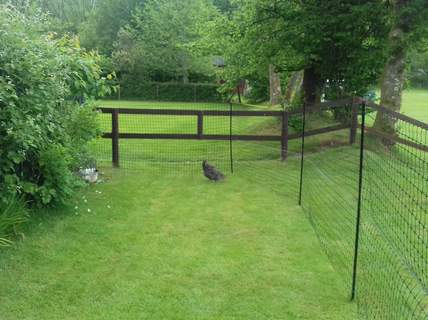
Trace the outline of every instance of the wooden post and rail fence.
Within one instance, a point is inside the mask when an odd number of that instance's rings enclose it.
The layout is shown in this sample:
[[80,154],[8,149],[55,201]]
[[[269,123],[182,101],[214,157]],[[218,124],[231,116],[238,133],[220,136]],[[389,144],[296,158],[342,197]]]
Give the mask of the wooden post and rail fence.
[[[292,111],[268,111],[238,110],[234,111],[220,110],[190,110],[168,109],[140,109],[118,108],[98,108],[103,114],[111,114],[112,131],[103,134],[102,137],[106,139],[111,139],[112,143],[112,161],[114,166],[118,167],[120,164],[120,147],[119,140],[124,139],[179,140],[237,141],[276,141],[280,142],[280,153],[282,161],[287,159],[289,140],[297,139],[302,137],[302,132],[289,134],[289,121],[291,116],[302,115],[302,110]],[[207,117],[273,117],[281,119],[281,135],[257,135],[229,134],[204,134],[204,119]],[[133,115],[150,115],[173,116],[177,117],[182,116],[195,116],[196,124],[194,134],[171,133],[128,133],[120,131],[120,114]],[[305,132],[305,136],[312,136],[325,133],[337,131],[349,128],[350,132],[349,142],[351,144],[355,143],[356,139],[358,123],[358,105],[352,105],[352,114],[350,124],[339,124],[311,130]],[[319,110],[325,107],[333,108],[334,107],[344,106],[345,102],[349,108],[349,100],[343,100],[331,103],[323,103],[312,108],[309,110]]]

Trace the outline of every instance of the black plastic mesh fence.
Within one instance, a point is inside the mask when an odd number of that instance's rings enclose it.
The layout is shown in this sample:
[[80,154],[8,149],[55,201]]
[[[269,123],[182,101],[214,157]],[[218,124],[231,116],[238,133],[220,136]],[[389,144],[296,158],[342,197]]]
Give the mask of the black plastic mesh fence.
[[[247,105],[212,103],[155,105],[136,109],[104,109],[100,116],[104,138],[95,141],[93,147],[99,165],[111,165],[112,160],[122,168],[133,169],[157,168],[181,173],[201,175],[201,162],[206,159],[228,175],[232,171],[255,183],[264,183],[273,190],[298,198],[300,181],[302,204],[331,262],[343,280],[343,293],[356,294],[361,319],[428,319],[428,125],[371,104],[366,108],[360,99],[346,99],[295,112],[289,112]],[[305,131],[302,150],[301,131]],[[113,146],[116,139],[117,158]]]
[[[186,115],[187,110],[202,111],[229,111],[229,105],[220,103],[198,104],[185,104],[175,103],[173,104],[163,104],[135,109],[175,111],[175,114],[134,114],[119,113],[118,117],[119,129],[120,134],[140,134],[153,135],[153,138],[136,139],[122,138],[118,141],[119,151],[119,164],[121,168],[132,169],[143,169],[148,166],[157,166],[164,169],[168,168],[183,172],[195,172],[200,168],[200,164],[205,158],[223,170],[229,170],[229,143],[227,139],[220,141],[210,141],[187,138],[183,135],[195,135],[198,129],[198,115]],[[205,117],[203,125],[205,134],[219,134],[228,136],[230,132],[229,116]],[[99,165],[112,165],[112,140],[109,138],[96,141],[93,149]],[[112,132],[112,113],[100,113],[102,131],[107,133]],[[165,134],[182,135],[182,139],[169,139],[160,136]]]
[[[428,139],[428,126],[422,123],[370,103],[371,108],[359,106],[358,117],[362,123],[364,109],[365,128],[359,131],[357,137],[365,138],[351,145],[347,144],[346,136],[335,135],[328,138],[306,137],[303,171],[302,203],[334,267],[343,279],[343,290],[356,294],[360,319],[428,319]],[[327,119],[345,122],[352,121],[352,113],[342,112],[350,108],[343,107],[342,111],[331,109],[309,110],[306,114],[308,127]],[[321,148],[325,145],[335,146],[312,152],[314,144]],[[352,291],[353,279],[356,284],[356,291]],[[360,204],[360,219],[358,220],[358,204]],[[359,201],[359,190],[361,190],[361,201]]]
[[[234,174],[247,177],[249,181],[256,183],[269,181],[269,185],[272,189],[290,193],[297,198],[300,149],[300,127],[292,122],[301,122],[301,114],[295,114],[290,120],[290,124],[284,130],[284,121],[288,121],[280,108],[271,108],[240,104],[218,103],[134,103],[135,109],[128,109],[133,103],[121,102],[117,111],[117,118],[119,138],[117,143],[118,151],[117,165],[124,169],[133,170],[143,170],[147,168],[183,174],[202,175],[202,161],[207,160],[227,175],[233,170]],[[99,167],[111,166],[114,157],[113,146],[113,126],[114,108],[102,108],[99,116],[104,137],[94,142],[92,147]],[[287,146],[282,142],[287,132]],[[294,170],[285,170],[293,166]],[[284,162],[285,155],[289,161]]]
[[[338,272],[342,277],[344,286],[344,292],[350,292],[351,286],[355,232],[358,191],[358,177],[359,141],[350,144],[348,132],[344,130],[333,133],[312,136],[305,139],[305,154],[303,172],[302,205],[307,212],[310,220],[327,254]],[[342,123],[346,124],[352,122],[352,105],[343,104],[333,108],[326,107],[319,109],[308,108],[306,115],[306,121],[305,132],[310,131],[331,122],[335,124]]]
[[374,108],[367,116],[368,125],[364,156],[363,191],[359,263],[357,295],[359,303],[361,316],[368,319],[428,319],[428,125],[407,118],[395,113]]

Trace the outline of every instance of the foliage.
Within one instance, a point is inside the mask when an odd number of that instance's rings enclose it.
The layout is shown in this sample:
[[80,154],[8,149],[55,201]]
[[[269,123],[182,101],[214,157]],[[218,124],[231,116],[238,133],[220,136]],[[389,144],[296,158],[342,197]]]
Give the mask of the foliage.
[[420,51],[414,50],[409,53],[408,62],[408,72],[407,76],[408,82],[411,87],[418,88],[423,88],[428,89],[428,51],[426,48],[424,51]]
[[213,0],[213,3],[221,12],[229,14],[233,13],[233,11],[237,9],[237,7],[233,0]]
[[142,7],[146,0],[104,0],[92,11],[85,23],[80,26],[79,33],[83,47],[90,49],[96,49],[103,54],[110,55],[114,50],[114,45],[118,38],[118,31],[129,22],[137,5]]
[[121,93],[121,97],[126,98],[140,98],[144,100],[155,101],[169,101],[192,102],[221,101],[221,96],[218,90],[219,86],[212,84],[197,83],[159,82],[136,82],[132,83],[129,83],[122,88]]
[[[352,93],[361,94],[377,80],[384,60],[384,41],[386,34],[385,19],[383,15],[373,15],[372,12],[381,12],[382,5],[378,0],[365,1],[358,5],[351,1],[319,1],[315,0],[274,2],[266,0],[254,0],[250,1],[239,1],[240,9],[229,22],[228,32],[220,33],[219,26],[223,24],[220,19],[213,31],[214,35],[211,39],[224,36],[223,41],[231,47],[227,52],[228,77],[233,81],[249,74],[266,74],[268,64],[274,64],[278,71],[288,72],[311,68],[315,68],[318,78],[318,87],[322,89],[327,79],[341,90],[340,94]],[[221,50],[223,44],[216,49]]]
[[[185,2],[176,0],[151,0],[145,4],[144,9],[140,9],[135,12],[130,23],[120,30],[115,52],[113,56],[121,72],[121,76],[126,80],[128,75],[143,75],[146,80],[157,81],[175,81],[192,82],[204,81],[210,78],[213,74],[212,59],[208,56],[197,56],[192,49],[193,44],[199,37],[198,29],[202,27],[216,11],[208,0],[190,0]],[[128,80],[125,85],[131,85]]]
[[49,25],[50,31],[54,31],[63,34],[72,33],[77,34],[80,26],[86,22],[90,13],[94,11],[101,2],[96,0],[18,0],[0,0],[0,4],[8,4],[15,7],[18,10],[28,15],[39,12],[49,15]]
[[[426,38],[428,31],[425,21],[427,17],[427,2],[423,0],[400,1],[396,0],[333,1],[313,0],[298,1],[244,0],[191,0],[187,1],[169,0],[29,0],[12,2],[16,5],[24,3],[22,11],[37,8],[43,12],[49,12],[49,28],[61,34],[78,34],[83,47],[97,50],[111,59],[112,64],[108,70],[117,70],[123,88],[132,87],[134,82],[169,82],[174,81],[211,82],[215,79],[224,80],[223,91],[230,93],[242,79],[248,80],[251,87],[261,88],[248,94],[253,102],[267,99],[268,75],[269,65],[274,65],[285,81],[292,71],[313,68],[318,96],[324,95],[331,100],[344,95],[363,95],[368,88],[376,84],[389,54],[394,48],[388,44],[388,34],[394,24],[403,23],[411,27],[406,29],[405,46],[410,48],[418,47],[421,39]],[[425,56],[412,54],[409,60],[410,81],[419,85],[424,81],[425,68],[421,65]],[[226,69],[212,68],[213,55],[226,60]]]
[[25,203],[23,200],[15,197],[7,198],[5,202],[0,202],[0,247],[9,246],[12,242],[13,237],[17,234],[19,226],[27,221],[28,215]]
[[71,193],[76,181],[72,173],[73,169],[80,166],[87,142],[97,135],[97,126],[91,102],[81,105],[77,102],[110,93],[109,80],[100,76],[101,69],[96,65],[99,59],[98,54],[86,52],[80,48],[76,39],[68,37],[57,39],[54,34],[45,35],[39,32],[44,29],[46,21],[44,16],[25,16],[10,8],[2,7],[0,14],[0,41],[1,45],[0,66],[0,198],[4,200],[16,194],[24,195],[27,199],[43,205],[65,201]]

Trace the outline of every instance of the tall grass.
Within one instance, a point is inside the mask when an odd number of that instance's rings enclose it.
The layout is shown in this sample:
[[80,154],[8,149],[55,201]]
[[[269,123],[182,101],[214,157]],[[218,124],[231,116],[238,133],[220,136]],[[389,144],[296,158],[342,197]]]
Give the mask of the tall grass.
[[28,216],[28,212],[25,203],[22,199],[14,197],[9,199],[6,203],[0,203],[0,248],[3,247],[10,246],[13,242],[13,238],[17,235],[18,231],[18,227],[27,221]]

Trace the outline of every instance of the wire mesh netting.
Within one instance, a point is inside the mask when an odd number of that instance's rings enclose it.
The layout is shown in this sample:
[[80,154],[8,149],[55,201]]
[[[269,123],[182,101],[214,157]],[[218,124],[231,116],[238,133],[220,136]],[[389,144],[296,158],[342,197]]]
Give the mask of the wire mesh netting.
[[428,319],[428,140],[428,126],[390,112],[380,111],[367,114],[368,127],[364,158],[363,188],[360,262],[358,284],[358,299],[361,306],[360,313],[363,317],[370,319]]
[[[338,146],[319,152],[311,152],[310,139],[319,139],[320,137],[306,138],[303,176],[302,201],[317,234],[336,270],[343,278],[343,288],[351,294],[353,279],[356,279],[356,293],[360,319],[428,319],[428,165],[428,129],[427,125],[372,104],[370,108],[360,107],[359,117],[362,121],[362,112],[364,108],[364,129],[359,131],[358,135],[366,139],[361,141],[357,139],[355,145],[346,145],[346,135],[322,142]],[[334,111],[330,110],[307,111],[308,126],[317,118],[328,117],[336,119]],[[342,115],[341,121],[351,121],[352,115]],[[361,190],[361,200],[359,203],[359,190]],[[361,172],[359,167],[362,158]]]
[[[119,110],[118,118],[120,138],[118,143],[119,147],[119,164],[122,169],[143,170],[147,168],[184,174],[201,175],[203,160],[207,160],[227,175],[233,170],[235,174],[248,177],[249,181],[256,183],[269,181],[272,188],[284,192],[290,192],[297,197],[298,183],[298,170],[300,151],[300,143],[297,139],[290,141],[288,153],[290,161],[284,162],[281,141],[283,126],[283,110],[249,105],[222,103],[143,103],[134,110],[123,108]],[[101,129],[107,135],[94,142],[92,147],[99,166],[112,166],[112,109],[107,109],[99,114]],[[299,134],[300,129],[291,127],[289,132]],[[294,165],[294,170],[286,170],[286,168]],[[127,107],[128,103],[122,103],[123,107]],[[300,114],[294,117],[299,121]],[[231,111],[238,113],[231,116]],[[283,181],[289,182],[286,186]]]
[[[228,175],[232,173],[246,177],[249,183],[262,183],[274,191],[299,199],[299,183],[303,182],[301,196],[302,204],[326,253],[343,280],[343,294],[355,293],[355,282],[360,317],[367,319],[428,319],[428,140],[427,125],[372,104],[367,108],[354,99],[341,103],[323,103],[321,107],[309,109],[303,114],[299,111],[287,113],[286,118],[283,111],[245,105],[232,105],[219,103],[154,105],[153,110],[135,112],[129,109],[121,109],[117,114],[118,160],[121,168],[141,170],[157,168],[183,174],[200,175],[202,161],[207,160]],[[113,112],[105,110],[99,116],[105,138],[95,141],[93,147],[99,165],[111,165],[113,156]],[[302,131],[306,132],[301,142]]]
[[[193,172],[200,168],[200,163],[205,159],[209,160],[224,171],[228,168],[229,150],[229,144],[228,140],[220,141],[205,141],[193,139],[164,139],[147,139],[120,139],[119,144],[120,152],[120,167],[130,169],[142,169],[147,166],[158,166],[164,168],[173,168],[180,171]],[[194,115],[186,115],[184,111],[183,114],[171,115],[125,114],[119,114],[119,130],[121,134],[177,134],[188,135],[197,133],[198,118]],[[110,165],[112,161],[112,139],[98,139],[93,148],[96,153],[96,157],[100,165]],[[205,133],[214,131],[219,134],[229,135],[229,117],[206,117],[203,124]],[[220,104],[211,103],[190,106],[196,110],[227,111],[229,107],[227,104]],[[100,117],[102,132],[112,132],[112,113],[102,113]],[[169,110],[185,110],[189,104],[166,104],[155,108]]]
[[[352,268],[355,234],[355,215],[357,208],[358,184],[358,170],[359,148],[358,143],[350,144],[350,137],[349,128],[332,133],[306,137],[305,144],[305,153],[303,173],[302,206],[306,211],[324,249],[343,280],[344,292],[349,292],[352,278]],[[336,125],[341,123],[346,124],[352,122],[352,114],[348,105],[341,108],[325,108],[318,110],[309,110],[306,114],[306,123],[305,130],[306,134],[312,130],[317,129],[325,123]]]

